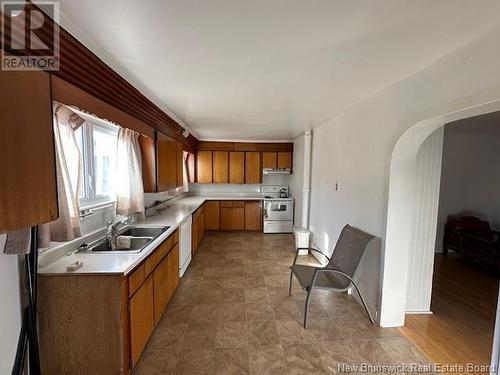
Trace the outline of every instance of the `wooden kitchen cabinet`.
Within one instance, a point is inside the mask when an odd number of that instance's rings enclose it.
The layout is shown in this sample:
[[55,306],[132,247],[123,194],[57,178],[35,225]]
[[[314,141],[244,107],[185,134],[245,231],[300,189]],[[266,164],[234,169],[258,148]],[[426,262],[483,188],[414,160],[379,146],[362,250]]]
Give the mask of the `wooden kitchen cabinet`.
[[177,187],[183,186],[184,168],[183,147],[182,143],[178,142],[176,142],[176,183]]
[[56,220],[58,216],[54,142],[53,134],[51,89],[49,74],[39,71],[0,71],[0,174],[1,178],[0,189],[0,233],[6,232]]
[[192,232],[192,251],[193,257],[196,252],[204,236],[205,232],[205,203],[195,211],[193,215]]
[[158,131],[157,148],[157,188],[159,192],[173,189],[177,187],[177,142],[173,139]]
[[143,184],[144,192],[151,193],[157,191],[156,180],[156,143],[154,139],[144,135],[139,135],[139,143],[141,151],[142,168],[142,172]]
[[261,201],[255,201],[250,202],[244,202],[245,222],[245,231],[262,231],[262,205]]
[[229,183],[229,165],[228,152],[224,151],[213,151],[213,183]]
[[197,183],[212,183],[212,151],[198,151],[197,156]]
[[[175,231],[128,275],[110,274],[69,274],[57,275],[39,274],[39,328],[41,368],[43,374],[60,374],[64,373],[77,375],[98,374],[130,374],[138,360],[155,327],[177,287],[179,278],[179,261],[178,232]],[[60,319],[61,316],[70,316],[72,319]]]
[[154,324],[154,300],[153,277],[152,275],[147,278],[143,284],[131,298],[129,303],[130,317],[130,334],[131,358],[132,366],[135,366],[153,330]]
[[220,205],[219,201],[209,201],[205,203],[205,213],[204,217],[205,227],[206,230],[216,230],[214,231],[220,230]]
[[243,184],[245,181],[245,152],[229,152],[229,182],[233,184]]
[[250,184],[257,184],[261,182],[261,163],[260,152],[245,152],[245,183]]
[[286,168],[291,169],[292,167],[292,153],[290,152],[278,152],[277,155],[277,167],[280,168]]
[[244,202],[230,201],[222,201],[220,208],[220,229],[223,230],[233,231],[234,230],[245,230],[245,213]]
[[275,152],[263,152],[262,155],[262,168],[273,168],[271,169],[277,168],[277,153]]
[[166,257],[159,263],[153,274],[154,290],[154,321],[156,325],[160,319],[178,284],[179,256],[179,248],[176,243]]

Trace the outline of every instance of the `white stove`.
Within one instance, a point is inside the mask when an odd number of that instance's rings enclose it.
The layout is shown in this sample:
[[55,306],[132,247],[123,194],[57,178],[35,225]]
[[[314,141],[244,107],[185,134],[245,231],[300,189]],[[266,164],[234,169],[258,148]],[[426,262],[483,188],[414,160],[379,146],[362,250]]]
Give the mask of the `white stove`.
[[293,230],[294,202],[293,198],[289,197],[288,192],[288,186],[278,185],[261,185],[260,191],[264,199],[264,233],[291,233]]

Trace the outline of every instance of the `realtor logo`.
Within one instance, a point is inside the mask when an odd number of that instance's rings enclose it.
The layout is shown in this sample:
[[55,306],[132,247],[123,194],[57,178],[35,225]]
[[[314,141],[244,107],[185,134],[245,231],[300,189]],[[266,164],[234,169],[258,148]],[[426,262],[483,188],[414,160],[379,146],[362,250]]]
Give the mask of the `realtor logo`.
[[2,1],[1,16],[2,31],[1,40],[2,45],[1,52],[1,70],[39,70],[52,71],[59,70],[59,3],[52,1],[40,1],[35,4],[27,2]]

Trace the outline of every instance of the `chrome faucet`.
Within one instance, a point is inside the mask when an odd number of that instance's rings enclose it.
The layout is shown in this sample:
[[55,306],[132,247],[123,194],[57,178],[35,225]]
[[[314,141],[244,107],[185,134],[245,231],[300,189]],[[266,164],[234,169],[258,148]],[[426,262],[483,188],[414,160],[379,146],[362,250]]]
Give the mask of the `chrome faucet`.
[[108,247],[111,249],[115,249],[116,247],[116,238],[118,234],[117,227],[121,224],[126,224],[128,221],[128,216],[127,218],[116,220],[117,219],[112,219],[107,222],[106,229],[106,239],[108,243]]

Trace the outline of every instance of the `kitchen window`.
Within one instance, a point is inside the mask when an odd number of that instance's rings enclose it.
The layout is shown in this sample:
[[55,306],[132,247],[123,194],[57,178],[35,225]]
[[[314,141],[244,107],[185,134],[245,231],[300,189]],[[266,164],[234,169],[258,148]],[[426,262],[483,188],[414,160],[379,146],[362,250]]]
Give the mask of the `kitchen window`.
[[79,194],[80,208],[86,208],[93,207],[111,202],[116,200],[114,183],[115,179],[115,171],[117,144],[117,138],[119,127],[108,122],[95,120],[95,121],[86,120],[82,126],[76,132],[77,141],[82,157],[82,174],[80,180],[80,190]]

